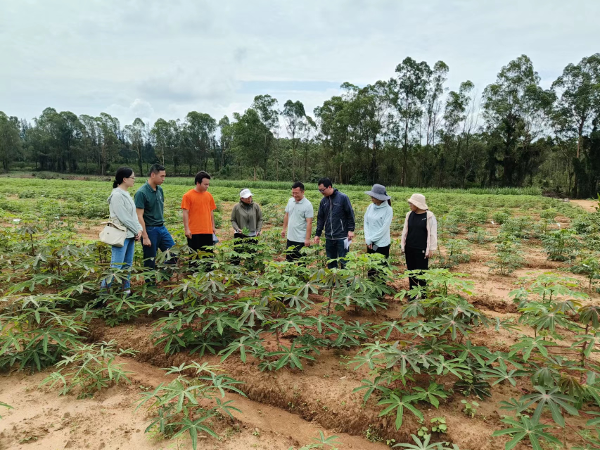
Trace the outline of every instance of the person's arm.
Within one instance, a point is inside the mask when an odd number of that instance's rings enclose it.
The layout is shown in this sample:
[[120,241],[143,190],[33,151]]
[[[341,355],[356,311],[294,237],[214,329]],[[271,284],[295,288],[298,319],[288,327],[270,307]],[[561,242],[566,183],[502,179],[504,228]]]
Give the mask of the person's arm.
[[403,254],[405,251],[406,240],[408,231],[408,221],[410,214],[410,210],[406,215],[404,224],[401,237],[401,250]]
[[323,210],[322,203],[320,203],[317,215],[317,224],[314,241],[317,244],[321,243],[320,242],[320,236],[321,236],[324,224],[324,214]]
[[214,215],[214,210],[212,210],[211,213],[211,219],[213,234],[217,235],[216,234],[216,229]]
[[260,206],[257,204],[256,203],[256,207],[257,213],[256,211],[257,221],[257,229],[256,231],[257,235],[260,235],[262,228],[263,224],[262,213]]
[[430,257],[433,251],[437,250],[437,221],[435,217],[432,212],[430,219],[430,227],[429,234],[428,249],[426,252],[425,257],[428,258]]
[[306,218],[306,222],[307,226],[305,239],[304,244],[306,246],[310,246],[310,240],[312,232],[312,227],[313,219],[312,217],[310,218]]
[[148,236],[144,219],[143,218],[144,209],[136,208],[136,212],[138,217],[139,222],[142,227],[142,244],[145,246],[151,246],[151,242]]
[[346,196],[346,200],[345,205],[348,228],[348,239],[352,239],[354,236],[355,224],[355,220],[354,213],[350,200],[348,196]]
[[111,206],[113,207],[113,211],[119,222],[135,235],[139,233],[140,229],[138,221],[133,219],[131,215],[131,210],[127,208],[131,204],[128,199],[121,195],[116,195],[111,198]]
[[182,213],[184,229],[185,236],[189,239],[193,238],[192,237],[192,234],[189,227],[189,211],[186,209],[182,209]]
[[368,226],[368,220],[367,220],[371,205],[369,205],[366,210],[364,215],[363,224],[364,236],[366,245],[370,248],[373,241],[372,240],[370,236],[370,230]]
[[289,217],[289,213],[285,211],[283,223],[283,228],[281,234],[282,237],[285,237],[288,225]]
[[238,224],[237,221],[237,215],[236,213],[238,205],[235,205],[233,209],[232,208],[231,219],[231,223],[235,233],[241,233],[241,229]]

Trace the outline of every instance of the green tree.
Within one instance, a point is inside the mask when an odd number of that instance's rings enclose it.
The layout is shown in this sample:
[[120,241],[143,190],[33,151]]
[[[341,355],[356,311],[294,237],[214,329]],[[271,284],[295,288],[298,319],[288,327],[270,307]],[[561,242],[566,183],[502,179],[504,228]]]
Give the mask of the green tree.
[[140,176],[143,172],[143,166],[142,168],[144,145],[148,138],[146,134],[146,126],[142,119],[136,118],[133,123],[133,124],[125,126],[125,135],[129,142],[134,153],[135,153]]
[[119,136],[120,130],[120,124],[118,119],[106,113],[101,113],[100,116],[95,118],[97,126],[96,130],[98,142],[99,154],[98,162],[101,175],[106,175],[111,163],[115,159],[118,154],[120,146]]
[[10,165],[21,152],[21,142],[19,124],[18,118],[7,116],[4,112],[0,111],[0,159],[2,162],[3,171],[8,171]]
[[433,72],[428,64],[424,61],[419,63],[407,56],[395,69],[396,77],[390,80],[390,91],[392,95],[392,100],[397,112],[398,119],[397,135],[401,144],[401,165],[400,184],[406,187],[408,180],[409,153],[415,141],[420,143],[419,123],[423,115],[423,105],[428,93],[429,82]]
[[[584,157],[583,146],[584,134],[591,129],[593,122],[598,120],[600,116],[600,52],[584,58],[577,64],[570,64],[566,66],[562,73],[551,86],[558,98],[552,116],[552,120],[555,132],[561,138],[568,143],[576,139],[576,149],[574,162],[576,171],[572,193],[577,197],[579,188],[578,181],[585,173],[582,163]],[[585,192],[581,195],[595,195],[595,192]],[[577,173],[584,171],[579,177]]]
[[544,90],[539,86],[540,78],[534,69],[531,61],[526,55],[522,55],[502,68],[495,83],[488,85],[483,92],[483,116],[486,122],[487,130],[490,140],[488,148],[488,183],[493,184],[497,180],[496,171],[497,165],[502,168],[501,185],[506,186],[521,186],[528,174],[532,178],[534,169],[539,163],[540,155],[533,143],[543,131],[555,97],[553,92]]
[[[214,140],[214,136],[216,131],[217,125],[216,121],[209,114],[192,111],[187,114],[186,121],[187,138],[188,138],[193,150],[193,156],[200,168],[206,170],[208,159]],[[190,161],[190,175],[191,173],[191,163]]]
[[271,143],[273,139],[273,134],[262,121],[258,111],[252,108],[248,108],[242,115],[238,113],[234,113],[235,122],[232,124],[233,148],[241,163],[247,164],[253,168],[254,175],[254,180],[256,180],[257,174],[257,168],[261,167],[266,175],[268,160],[270,155]]
[[233,136],[233,131],[232,126],[230,120],[228,116],[224,116],[218,123],[218,125],[220,132],[220,167],[225,168],[230,162],[230,154],[232,146]]
[[295,182],[296,178],[297,151],[300,141],[299,135],[307,125],[305,108],[302,102],[298,101],[294,102],[291,100],[287,100],[282,111],[282,115],[284,118],[286,129],[291,139],[292,155],[291,167],[292,169],[292,178]]

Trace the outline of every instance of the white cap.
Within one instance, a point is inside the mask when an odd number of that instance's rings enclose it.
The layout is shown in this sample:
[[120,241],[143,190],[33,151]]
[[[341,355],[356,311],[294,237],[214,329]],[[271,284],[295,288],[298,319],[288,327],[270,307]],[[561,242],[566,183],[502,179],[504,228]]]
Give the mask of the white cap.
[[245,199],[250,197],[253,195],[250,190],[246,188],[247,189],[243,189],[240,193],[240,197]]

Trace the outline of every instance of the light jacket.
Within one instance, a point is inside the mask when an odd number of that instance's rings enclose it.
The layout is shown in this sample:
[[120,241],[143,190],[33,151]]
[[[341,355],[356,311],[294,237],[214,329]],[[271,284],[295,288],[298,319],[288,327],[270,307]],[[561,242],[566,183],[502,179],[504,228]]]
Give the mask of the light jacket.
[[348,231],[355,231],[355,222],[354,213],[348,196],[339,191],[335,188],[333,194],[328,197],[324,197],[320,203],[317,218],[317,226],[315,236],[320,237],[324,228],[326,239],[344,239],[348,237]]
[[[427,242],[426,253],[431,252],[437,250],[437,221],[434,215],[431,211],[427,210],[426,212],[427,216],[427,221],[426,228],[428,237]],[[401,238],[401,248],[404,253],[408,231],[408,220],[410,215],[412,211],[409,211],[406,216]]]
[[378,247],[385,247],[391,244],[390,231],[390,227],[393,217],[393,208],[385,201],[379,205],[372,203],[368,206],[364,216],[364,229],[365,241],[367,245],[374,244]]
[[247,204],[240,199],[240,202],[234,206],[231,215],[231,222],[234,230],[238,230],[241,232],[245,229],[249,230],[250,233],[260,233],[263,225],[262,213],[259,205],[254,202]]
[[126,238],[131,238],[138,234],[139,231],[142,231],[142,227],[137,216],[135,204],[130,194],[126,191],[117,187],[118,188],[114,188],[107,200],[109,204],[110,217],[113,221],[116,219],[119,223],[127,228]]

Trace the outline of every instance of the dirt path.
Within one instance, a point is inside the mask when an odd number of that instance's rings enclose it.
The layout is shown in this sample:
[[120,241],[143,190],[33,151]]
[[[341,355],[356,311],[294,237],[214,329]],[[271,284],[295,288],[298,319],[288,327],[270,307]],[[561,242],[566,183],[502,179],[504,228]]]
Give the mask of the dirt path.
[[570,203],[577,205],[581,207],[585,210],[589,212],[597,212],[598,200],[570,200]]
[[[140,394],[172,379],[161,370],[150,365],[127,359],[119,361],[125,363],[125,369],[133,372],[130,377],[132,384],[111,388],[98,394],[94,398],[77,400],[74,396],[59,396],[57,391],[38,389],[39,385],[49,372],[34,375],[16,374],[0,377],[0,398],[15,408],[7,411],[3,408],[0,423],[0,450],[15,449],[38,449],[42,450],[69,449],[129,449],[144,450],[191,449],[191,442],[187,437],[173,441],[162,440],[157,435],[143,433],[150,420],[143,409],[135,410]],[[243,412],[234,414],[236,421],[223,419],[215,424],[215,430],[222,436],[221,440],[205,437],[200,439],[198,448],[204,450],[212,449],[227,450],[261,449],[270,450],[297,448],[312,442],[322,430],[326,436],[337,435],[340,449],[362,449],[369,450],[386,449],[386,445],[372,443],[360,437],[332,432],[281,409],[253,401],[231,393],[225,400],[234,400],[235,406]]]

